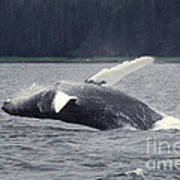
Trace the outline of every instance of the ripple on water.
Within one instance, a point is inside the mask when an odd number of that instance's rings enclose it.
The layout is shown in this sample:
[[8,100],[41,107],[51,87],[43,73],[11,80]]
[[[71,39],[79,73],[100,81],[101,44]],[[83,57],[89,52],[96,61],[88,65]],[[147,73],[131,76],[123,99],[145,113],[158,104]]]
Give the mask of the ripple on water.
[[[129,129],[124,130],[100,131],[82,126],[63,123],[59,121],[45,120],[40,120],[33,118],[21,118],[7,115],[0,109],[0,179],[7,180],[15,179],[22,180],[26,179],[29,180],[41,179],[46,180],[52,179],[57,180],[83,180],[87,179],[100,180],[113,180],[156,179],[160,180],[179,179],[180,175],[178,170],[168,171],[147,170],[146,163],[151,157],[147,156],[146,149],[147,138],[152,137],[157,140],[165,141],[172,145],[179,141],[180,131],[172,129],[153,131],[140,131]],[[5,78],[1,78],[0,89],[0,104],[8,98],[12,98],[21,92],[25,92],[27,87],[31,87],[34,83],[38,86],[46,87],[62,79],[76,81],[84,81],[85,77],[89,77],[94,73],[105,67],[112,67],[114,64],[57,64],[13,64],[15,65],[5,64],[1,66],[0,76]],[[145,69],[137,72],[132,75],[124,79],[114,87],[120,90],[138,98],[149,104],[158,110],[175,117],[180,118],[179,98],[180,96],[180,84],[179,71],[180,65],[169,65],[171,64],[161,65],[155,64]],[[179,159],[179,154],[166,154],[167,149],[163,149],[163,155],[157,155],[157,158],[170,158]],[[137,169],[142,169],[142,174]]]

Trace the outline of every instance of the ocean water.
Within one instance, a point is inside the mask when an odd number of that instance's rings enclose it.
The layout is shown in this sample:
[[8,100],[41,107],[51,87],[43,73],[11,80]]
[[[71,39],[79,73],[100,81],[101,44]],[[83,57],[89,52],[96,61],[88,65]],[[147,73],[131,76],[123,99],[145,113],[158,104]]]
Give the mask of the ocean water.
[[[106,131],[101,131],[84,126],[64,123],[56,120],[43,120],[32,118],[26,118],[11,116],[0,110],[0,179],[7,180],[40,180],[38,179],[49,180],[134,180],[151,179],[155,180],[168,179],[166,180],[180,179],[180,80],[180,64],[153,64],[145,68],[126,77],[113,87],[139,99],[146,103],[156,110],[164,114],[164,120],[158,122],[152,130],[144,131],[135,130],[130,127]],[[0,105],[8,98],[20,97],[26,95],[30,95],[57,82],[62,80],[69,81],[81,82],[85,80],[89,77],[103,68],[115,66],[117,64],[0,64]]]

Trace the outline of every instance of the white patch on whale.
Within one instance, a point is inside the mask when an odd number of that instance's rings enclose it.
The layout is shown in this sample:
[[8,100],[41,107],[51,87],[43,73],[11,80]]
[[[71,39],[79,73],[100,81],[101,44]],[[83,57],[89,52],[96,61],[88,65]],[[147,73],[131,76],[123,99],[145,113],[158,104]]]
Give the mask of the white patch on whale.
[[78,98],[74,96],[70,96],[61,91],[57,91],[53,101],[53,106],[56,113],[59,113],[67,103],[71,100],[75,100]]

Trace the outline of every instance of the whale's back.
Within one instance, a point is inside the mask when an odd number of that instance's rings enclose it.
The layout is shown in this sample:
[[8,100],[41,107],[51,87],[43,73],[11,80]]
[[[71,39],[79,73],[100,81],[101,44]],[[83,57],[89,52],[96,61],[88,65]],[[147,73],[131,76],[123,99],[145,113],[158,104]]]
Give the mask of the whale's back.
[[156,121],[162,118],[159,114],[150,108],[149,106],[133,97],[126,94],[117,90],[110,88],[103,87],[95,85],[81,84],[79,85],[64,85],[66,86],[61,85],[61,90],[72,96],[76,96],[77,100],[75,103],[65,107],[61,113],[63,120],[70,122],[78,123],[105,130],[130,125],[138,129],[143,129],[145,130],[151,128]]

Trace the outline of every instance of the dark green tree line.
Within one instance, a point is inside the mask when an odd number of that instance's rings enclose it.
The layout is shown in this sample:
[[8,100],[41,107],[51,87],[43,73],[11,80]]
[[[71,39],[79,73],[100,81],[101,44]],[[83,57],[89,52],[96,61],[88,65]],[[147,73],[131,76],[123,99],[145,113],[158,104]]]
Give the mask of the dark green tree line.
[[165,56],[180,56],[180,0],[91,0],[6,0],[0,0],[0,56],[56,56],[79,57],[102,56],[138,56],[142,55]]

